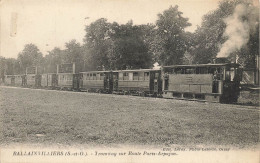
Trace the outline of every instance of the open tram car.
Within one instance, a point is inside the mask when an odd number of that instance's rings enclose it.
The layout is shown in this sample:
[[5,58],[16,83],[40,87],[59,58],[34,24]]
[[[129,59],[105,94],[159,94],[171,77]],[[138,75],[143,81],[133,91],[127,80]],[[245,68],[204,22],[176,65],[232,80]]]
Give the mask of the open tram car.
[[25,84],[26,87],[30,87],[37,88],[41,86],[40,83],[41,85],[41,77],[42,79],[41,71],[43,70],[39,70],[39,67],[27,67],[26,69]]
[[75,63],[67,63],[69,64],[65,64],[57,65],[57,72],[56,76],[57,80],[56,84],[56,88],[63,90],[73,90],[75,75],[76,77],[75,70]]
[[5,77],[4,81],[5,85],[10,86],[14,86],[15,84],[15,79],[14,75],[5,75]]
[[26,84],[26,75],[14,75],[14,85],[17,86],[25,86]]
[[42,74],[41,81],[40,87],[41,85],[41,87],[53,89],[57,87],[57,81],[58,83],[57,78],[57,74],[53,73],[44,73],[46,74]]
[[26,84],[26,75],[5,75],[5,85],[12,86],[18,86],[16,87],[25,86]]

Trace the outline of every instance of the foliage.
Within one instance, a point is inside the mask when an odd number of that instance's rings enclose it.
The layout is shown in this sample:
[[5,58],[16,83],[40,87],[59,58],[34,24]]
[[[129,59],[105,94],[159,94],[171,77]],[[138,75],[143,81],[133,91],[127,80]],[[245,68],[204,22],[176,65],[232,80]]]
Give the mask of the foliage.
[[41,53],[36,45],[32,44],[26,44],[22,52],[18,54],[18,62],[20,62],[21,66],[22,72],[25,72],[26,67],[37,66],[42,66],[43,61],[43,57],[42,53]]
[[107,19],[101,18],[92,23],[88,26],[87,25],[85,29],[86,33],[84,41],[85,43],[85,48],[87,48],[89,53],[90,53],[88,58],[88,66],[91,70],[95,70],[103,68],[109,68],[108,57],[109,50],[110,48],[109,33],[110,28],[111,24],[107,22]]
[[[5,58],[1,59],[2,64],[6,64],[4,65],[3,66],[4,70],[3,70],[5,74],[9,75],[14,74],[20,74],[21,72],[21,68],[18,60],[17,60],[13,58],[8,58],[4,59]],[[1,66],[2,68],[2,65]]]
[[146,31],[149,30],[149,25],[141,25],[139,26],[135,25],[130,21],[124,25],[120,25],[116,22],[112,23],[108,23],[107,20],[102,18],[92,23],[85,28],[87,33],[85,37],[85,48],[89,54],[87,56],[88,64],[90,69],[98,70],[103,69],[116,69],[139,68],[148,68],[152,66],[152,60],[151,53],[149,53],[149,48],[148,43],[144,40],[147,38]]
[[5,63],[6,61],[4,57],[0,56],[0,84],[2,79],[3,80],[5,74],[5,70],[6,64]]
[[128,23],[124,25],[118,26],[114,24],[112,27],[114,32],[111,35],[112,44],[112,48],[110,52],[109,58],[111,66],[111,69],[132,69],[147,68],[151,68],[152,66],[152,55],[149,51],[149,46],[146,40],[148,34],[145,32],[149,31],[150,27],[149,25],[143,25],[139,26],[135,25],[130,21]]
[[48,55],[45,56],[45,72],[50,73],[56,73],[57,69],[57,64],[61,64],[64,60],[63,57],[64,51],[59,48],[55,47],[53,50],[48,52]]
[[188,49],[187,42],[186,34],[184,30],[187,27],[191,25],[188,21],[188,18],[186,18],[182,17],[182,12],[178,11],[178,6],[172,7],[172,6],[167,10],[165,10],[162,14],[158,14],[158,19],[156,23],[156,28],[157,26],[155,39],[153,43],[153,51],[157,62],[162,65],[180,64],[182,61],[183,56],[186,50]]
[[82,48],[80,44],[81,43],[76,42],[76,40],[72,40],[67,43],[65,43],[66,50],[65,48],[64,53],[63,63],[75,63],[76,67],[76,72],[82,71],[83,69],[83,55]]

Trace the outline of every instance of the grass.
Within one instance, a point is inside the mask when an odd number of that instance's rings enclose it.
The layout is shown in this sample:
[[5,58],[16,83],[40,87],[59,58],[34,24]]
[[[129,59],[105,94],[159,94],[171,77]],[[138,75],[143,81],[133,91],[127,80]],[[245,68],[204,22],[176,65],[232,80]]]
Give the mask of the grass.
[[60,144],[65,145],[84,144],[97,146],[108,145],[170,145],[221,145],[239,147],[255,146],[259,140],[259,111],[257,107],[211,103],[152,98],[117,95],[100,94],[90,93],[28,89],[4,87],[0,87],[0,143],[6,145],[15,143],[38,144]]

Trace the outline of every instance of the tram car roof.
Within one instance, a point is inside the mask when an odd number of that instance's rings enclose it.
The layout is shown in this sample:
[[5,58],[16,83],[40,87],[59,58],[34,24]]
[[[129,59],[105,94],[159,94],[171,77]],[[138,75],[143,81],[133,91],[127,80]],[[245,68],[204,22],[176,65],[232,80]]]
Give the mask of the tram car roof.
[[69,73],[71,72],[66,73],[68,72],[64,73],[55,73],[58,75],[62,75],[73,74],[77,74],[75,73],[71,73],[73,72]]
[[116,70],[112,72],[143,72],[156,71],[161,71],[157,69],[130,69],[128,70]]
[[4,75],[7,76],[24,76],[26,74],[16,74],[14,75]]
[[56,73],[43,73],[42,75],[49,74],[47,75],[58,74]]
[[78,72],[81,73],[100,73],[111,72],[113,71],[89,71],[85,72]]
[[12,75],[15,76],[24,76],[26,74],[18,74],[16,75]]
[[223,66],[234,67],[238,67],[241,65],[234,63],[220,63],[216,64],[200,64],[184,65],[177,65],[163,66],[163,68],[184,68],[188,67],[186,68],[191,67],[219,67]]

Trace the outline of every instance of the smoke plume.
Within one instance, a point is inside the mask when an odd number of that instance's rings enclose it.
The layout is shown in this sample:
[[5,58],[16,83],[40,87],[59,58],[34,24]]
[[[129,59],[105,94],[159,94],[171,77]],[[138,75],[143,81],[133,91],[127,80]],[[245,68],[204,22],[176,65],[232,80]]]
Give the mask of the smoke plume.
[[235,50],[240,50],[242,46],[243,46],[248,42],[250,34],[250,27],[248,21],[242,19],[248,14],[248,10],[246,6],[241,4],[240,4],[238,5],[237,5],[234,11],[233,15],[230,16],[223,20],[226,24],[226,28],[223,36],[225,36],[229,39],[223,44],[222,44],[221,48],[218,54],[217,53],[217,57],[228,57],[231,53],[237,51]]

